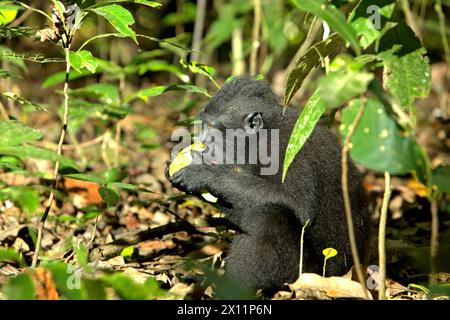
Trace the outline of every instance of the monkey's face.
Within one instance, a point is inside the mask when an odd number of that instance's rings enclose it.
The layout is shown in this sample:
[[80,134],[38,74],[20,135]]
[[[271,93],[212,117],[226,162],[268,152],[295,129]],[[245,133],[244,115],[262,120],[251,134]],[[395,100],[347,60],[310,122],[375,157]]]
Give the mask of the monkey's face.
[[271,149],[270,145],[272,136],[270,132],[273,122],[274,108],[278,107],[272,105],[260,98],[256,97],[241,97],[232,99],[221,105],[215,104],[208,104],[205,109],[198,115],[202,122],[202,129],[198,138],[206,147],[203,156],[204,161],[209,164],[223,164],[232,165],[236,168],[248,171],[256,170],[260,164],[260,149],[264,149],[263,155],[267,155]]

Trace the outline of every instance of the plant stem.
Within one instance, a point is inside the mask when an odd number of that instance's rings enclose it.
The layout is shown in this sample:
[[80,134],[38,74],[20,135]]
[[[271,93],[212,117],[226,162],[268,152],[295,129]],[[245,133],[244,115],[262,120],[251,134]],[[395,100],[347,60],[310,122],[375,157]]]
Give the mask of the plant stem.
[[356,241],[353,222],[351,208],[351,206],[348,188],[348,152],[351,139],[361,119],[364,112],[364,105],[361,105],[359,111],[350,127],[343,146],[342,151],[341,163],[342,169],[341,175],[342,190],[345,210],[345,214],[346,218],[351,249],[353,259],[356,271],[357,277],[364,291],[367,299],[368,297],[367,289],[365,291],[364,277],[361,269],[359,256]]
[[389,173],[385,171],[385,188],[381,210],[380,216],[379,229],[378,249],[379,255],[379,280],[380,284],[379,291],[379,300],[386,300],[386,263],[385,240],[386,226],[388,205],[390,200],[391,194],[391,177]]
[[304,235],[306,228],[309,223],[310,220],[308,219],[305,224],[302,228],[301,238],[300,245],[300,254],[299,271],[299,277],[302,275],[303,259],[304,240]]
[[430,274],[430,285],[435,284],[437,279],[436,274],[437,274],[436,265],[436,259],[438,251],[439,224],[438,211],[437,201],[433,198],[431,201],[431,232],[430,255]]
[[[57,150],[57,155],[62,156],[62,148],[67,131],[68,124],[69,102],[69,77],[71,68],[70,59],[70,44],[67,44],[64,49],[65,51],[66,71],[64,87],[64,109],[63,122],[62,126],[58,145]],[[38,228],[38,235],[36,245],[31,267],[36,267],[38,260],[44,226],[52,205],[57,187],[59,179],[59,169],[60,163],[57,159],[55,163],[54,174],[54,180],[48,200],[47,206],[43,215],[40,220]]]
[[195,20],[193,37],[192,46],[191,62],[198,61],[199,57],[198,51],[200,51],[204,26],[205,18],[206,7],[207,5],[206,0],[198,0],[197,3],[196,16]]
[[250,75],[255,76],[257,72],[258,66],[257,68],[258,62],[257,60],[258,50],[260,46],[260,35],[261,13],[261,4],[260,0],[253,0],[254,8],[254,19],[252,39],[252,47],[250,59]]

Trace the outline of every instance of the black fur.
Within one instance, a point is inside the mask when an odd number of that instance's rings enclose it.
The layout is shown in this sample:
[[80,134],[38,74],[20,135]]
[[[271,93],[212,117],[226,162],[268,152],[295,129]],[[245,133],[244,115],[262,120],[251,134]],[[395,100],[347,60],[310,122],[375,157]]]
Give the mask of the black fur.
[[[286,146],[299,113],[291,107],[283,111],[278,98],[266,83],[245,77],[240,77],[222,86],[200,114],[201,119],[217,129],[240,128],[246,115],[252,112],[260,113],[264,121],[264,128],[280,128],[280,165],[277,175],[260,176],[260,165],[192,164],[182,169],[170,178],[174,186],[185,192],[197,194],[205,189],[219,198],[218,206],[232,222],[242,229],[233,240],[226,271],[231,277],[252,288],[276,288],[296,280],[298,273],[301,228],[310,219],[305,233],[304,244],[303,271],[321,274],[323,263],[322,249],[333,246],[339,255],[327,261],[326,275],[341,275],[347,272],[353,264],[347,231],[341,185],[341,144],[326,128],[318,125],[290,167],[284,183],[280,182]],[[355,231],[360,254],[364,255],[368,229],[368,212],[360,174],[353,164],[349,161],[349,187]]]

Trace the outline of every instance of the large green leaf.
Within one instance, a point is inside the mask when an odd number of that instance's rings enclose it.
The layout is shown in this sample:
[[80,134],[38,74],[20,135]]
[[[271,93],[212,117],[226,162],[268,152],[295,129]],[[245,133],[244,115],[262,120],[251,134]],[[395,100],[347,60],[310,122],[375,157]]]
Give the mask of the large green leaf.
[[34,284],[31,276],[26,273],[22,273],[13,278],[8,281],[3,289],[5,295],[8,300],[36,300],[36,292]]
[[100,7],[113,3],[125,3],[123,2],[131,3],[135,3],[145,5],[151,7],[158,8],[162,6],[162,4],[158,2],[154,1],[144,0],[108,0],[106,1],[102,1],[90,7],[91,8],[96,8]]
[[69,174],[63,175],[66,177],[78,180],[86,181],[96,183],[101,185],[106,183],[104,179],[103,178],[92,175],[78,173],[76,174]]
[[431,87],[431,72],[428,57],[425,56],[426,50],[422,48],[401,56],[396,55],[397,48],[383,52],[378,55],[380,59],[382,59],[387,69],[387,79],[386,83],[388,88],[400,105],[401,107],[406,108],[413,113],[414,109],[414,100],[417,98],[423,98],[428,95]]
[[115,29],[123,35],[131,38],[137,43],[136,33],[129,26],[135,23],[135,21],[131,13],[120,5],[113,4],[111,5],[103,6],[96,8],[92,9],[92,11],[99,15],[100,15],[107,19]]
[[283,181],[289,167],[302,147],[313,131],[318,121],[325,111],[327,107],[326,103],[322,99],[317,89],[316,92],[312,95],[302,112],[296,123],[290,138],[286,151],[283,169]]
[[311,47],[297,60],[293,69],[290,73],[287,78],[284,102],[285,106],[287,106],[296,93],[300,88],[304,80],[311,70],[319,65],[322,59],[329,55],[338,45],[342,41],[337,34],[334,34],[322,41],[317,43]]
[[28,145],[18,146],[4,147],[0,146],[0,154],[5,155],[15,156],[22,159],[32,158],[36,159],[47,160],[55,162],[58,160],[63,166],[69,166],[67,167],[77,168],[73,160],[59,155],[55,152],[50,150],[36,147]]
[[0,199],[10,199],[15,203],[24,211],[28,213],[34,213],[37,209],[40,203],[39,198],[39,193],[34,189],[30,187],[26,186],[14,186],[0,190]]
[[442,193],[446,193],[450,194],[450,165],[446,165],[448,166],[440,166],[432,170],[431,175],[432,173],[432,186],[436,188],[437,188],[438,191]]
[[331,29],[335,31],[344,39],[351,44],[358,56],[361,52],[356,32],[352,26],[346,22],[344,15],[332,4],[327,4],[327,1],[323,0],[293,0],[293,2],[296,6],[305,11],[309,11],[322,19],[327,22]]
[[206,89],[202,87],[200,87],[193,85],[171,85],[169,86],[157,86],[144,89],[129,95],[124,99],[126,103],[138,98],[143,99],[141,100],[147,101],[149,97],[152,97],[160,95],[166,92],[173,91],[185,91],[204,94],[204,95],[209,96]]
[[381,36],[383,28],[393,13],[395,5],[395,0],[380,0],[376,1],[370,0],[363,0],[355,9],[350,16],[348,20],[355,30],[360,39],[361,46],[365,49],[368,47]]
[[96,58],[94,57],[93,56],[91,52],[86,50],[76,51],[78,52],[71,51],[70,54],[70,60],[71,66],[77,71],[82,73],[82,69],[86,69],[92,73],[96,72],[98,66],[98,62]]
[[109,206],[115,206],[120,200],[120,195],[118,191],[116,189],[108,187],[103,187],[103,186],[99,188],[98,192],[104,202]]
[[351,57],[343,55],[335,58],[330,65],[330,70],[327,76],[320,79],[319,91],[322,98],[329,108],[335,108],[354,97],[365,92],[369,83],[373,79],[374,75],[363,70],[362,69],[363,65],[353,61]]
[[[401,131],[393,119],[387,113],[382,103],[376,100],[369,99],[365,104],[365,109],[359,124],[356,129],[352,138],[350,148],[350,154],[353,159],[370,169],[380,172],[389,172],[392,174],[403,174],[415,172],[420,177],[425,177],[427,170],[427,162],[421,149],[413,137]],[[344,139],[348,132],[348,128],[353,122],[359,109],[362,107],[360,99],[352,101],[348,107],[344,109],[342,117],[342,124],[340,128],[341,133]]]
[[6,147],[15,146],[27,142],[38,140],[42,137],[42,134],[37,130],[27,126],[17,121],[5,121],[1,120],[0,123],[0,147]]

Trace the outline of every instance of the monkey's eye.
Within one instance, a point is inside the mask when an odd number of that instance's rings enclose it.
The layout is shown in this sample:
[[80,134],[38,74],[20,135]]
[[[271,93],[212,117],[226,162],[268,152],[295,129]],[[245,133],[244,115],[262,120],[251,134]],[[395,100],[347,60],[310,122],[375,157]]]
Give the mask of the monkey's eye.
[[255,113],[251,113],[246,116],[245,119],[245,130],[249,132],[255,132],[263,127],[263,119],[261,114],[256,112]]

